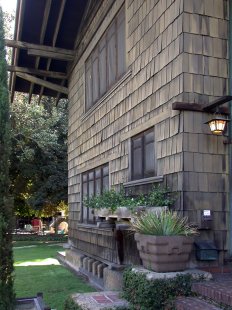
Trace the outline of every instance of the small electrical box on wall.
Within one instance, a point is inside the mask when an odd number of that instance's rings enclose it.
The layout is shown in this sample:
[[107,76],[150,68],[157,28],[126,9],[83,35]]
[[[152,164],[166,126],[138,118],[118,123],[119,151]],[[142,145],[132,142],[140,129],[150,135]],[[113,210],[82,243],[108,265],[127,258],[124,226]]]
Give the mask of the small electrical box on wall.
[[203,229],[207,230],[212,229],[213,219],[212,210],[206,209],[202,210],[198,210],[198,229]]

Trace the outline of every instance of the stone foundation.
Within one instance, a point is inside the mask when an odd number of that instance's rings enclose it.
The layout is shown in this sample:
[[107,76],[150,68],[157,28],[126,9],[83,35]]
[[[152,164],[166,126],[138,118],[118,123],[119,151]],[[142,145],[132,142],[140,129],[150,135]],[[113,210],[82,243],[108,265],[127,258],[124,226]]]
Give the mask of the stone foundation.
[[66,252],[65,259],[62,259],[62,262],[69,266],[73,270],[81,273],[87,277],[91,284],[101,289],[106,290],[122,290],[122,277],[123,269],[126,267],[124,266],[113,264],[109,264],[100,261],[89,256],[83,254],[77,250],[73,249],[67,249]]

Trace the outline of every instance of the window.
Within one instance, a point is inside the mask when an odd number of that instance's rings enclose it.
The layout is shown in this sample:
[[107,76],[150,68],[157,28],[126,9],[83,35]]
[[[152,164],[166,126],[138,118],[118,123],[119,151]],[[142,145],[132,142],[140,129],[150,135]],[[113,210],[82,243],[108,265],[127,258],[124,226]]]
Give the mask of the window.
[[123,74],[125,71],[125,16],[124,7],[123,7],[112,22],[95,48],[86,62],[85,68],[86,72],[86,110],[88,110],[95,104],[98,99],[104,95]]
[[151,129],[133,137],[131,141],[131,180],[135,180],[152,177],[155,175],[155,156],[154,133],[154,129]]
[[[93,195],[99,194],[103,192],[103,190],[105,190],[109,189],[109,168],[108,163],[107,165],[101,166],[94,169],[86,172],[82,174],[82,200],[87,197],[91,197]],[[93,222],[94,218],[89,208],[84,207],[82,203],[82,221],[87,222]]]

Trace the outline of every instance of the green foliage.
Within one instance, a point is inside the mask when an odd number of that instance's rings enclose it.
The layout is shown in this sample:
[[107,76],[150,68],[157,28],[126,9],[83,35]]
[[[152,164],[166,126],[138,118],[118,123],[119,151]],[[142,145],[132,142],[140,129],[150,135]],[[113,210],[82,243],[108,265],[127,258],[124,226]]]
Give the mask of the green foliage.
[[4,42],[3,13],[0,6],[0,297],[0,310],[10,310],[14,308],[14,303],[15,299],[13,287],[13,266],[12,243],[11,235],[13,219],[12,215],[13,201],[9,194],[10,181],[9,176],[9,161],[11,149],[10,146],[11,136],[9,104],[7,81],[6,57]]
[[172,193],[168,190],[168,188],[163,187],[159,184],[158,186],[153,186],[151,191],[149,193],[146,200],[145,199],[145,204],[148,206],[172,206],[175,201],[175,200]]
[[64,310],[83,310],[83,308],[76,304],[72,298],[70,297],[68,297],[65,301],[64,306]]
[[133,272],[131,269],[127,269],[123,275],[123,296],[130,304],[130,310],[159,310],[174,309],[173,302],[177,296],[187,296],[191,295],[191,288],[192,280],[191,275],[178,275],[172,279],[165,279],[147,280],[145,274]]
[[58,241],[62,243],[64,243],[68,241],[68,236],[63,234],[56,234],[42,235],[24,234],[16,234],[14,235],[13,236],[13,241],[33,241],[37,242],[40,241],[44,242],[53,241]]
[[[61,201],[67,202],[67,101],[60,102],[56,107],[52,98],[45,98],[39,106],[35,101],[28,104],[27,97],[18,95],[17,98],[17,103],[12,106],[12,122],[14,126],[12,145],[13,150],[11,158],[11,163],[10,172],[13,183],[11,188],[15,199],[16,212],[20,213],[21,207],[27,205],[35,209],[41,209],[46,206],[51,206],[55,208]],[[24,207],[25,212],[31,211]]]
[[136,207],[141,206],[171,206],[174,202],[174,198],[172,197],[172,193],[169,192],[167,188],[164,188],[160,186],[153,186],[151,191],[146,195],[140,195],[133,197],[126,195],[124,189],[122,188],[118,192],[113,189],[105,191],[101,194],[91,196],[90,198],[86,198],[84,201],[84,205],[92,209],[98,209],[105,208],[109,209],[113,212],[119,207],[126,207],[132,211],[136,211]]
[[197,234],[197,230],[188,223],[188,217],[180,217],[176,212],[166,211],[162,211],[161,213],[157,213],[149,212],[143,214],[135,218],[134,222],[131,223],[132,227],[138,232],[142,234],[148,235],[167,236],[185,235],[186,236]]

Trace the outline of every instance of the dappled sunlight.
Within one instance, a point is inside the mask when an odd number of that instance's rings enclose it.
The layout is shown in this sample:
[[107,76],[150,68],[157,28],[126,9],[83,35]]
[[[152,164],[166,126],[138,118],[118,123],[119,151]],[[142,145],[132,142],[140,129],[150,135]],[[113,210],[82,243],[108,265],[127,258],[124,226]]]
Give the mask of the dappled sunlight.
[[23,246],[19,247],[19,246],[14,247],[14,251],[16,249],[21,249],[30,248],[37,247],[37,245],[29,245],[27,246]]
[[21,262],[19,263],[16,262],[14,265],[16,267],[34,266],[38,266],[55,265],[60,265],[59,261],[57,259],[51,258],[47,258],[45,259],[37,260]]

